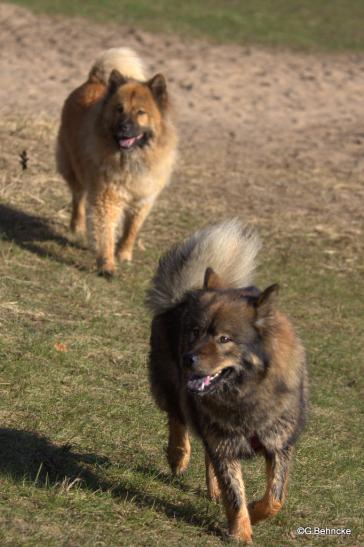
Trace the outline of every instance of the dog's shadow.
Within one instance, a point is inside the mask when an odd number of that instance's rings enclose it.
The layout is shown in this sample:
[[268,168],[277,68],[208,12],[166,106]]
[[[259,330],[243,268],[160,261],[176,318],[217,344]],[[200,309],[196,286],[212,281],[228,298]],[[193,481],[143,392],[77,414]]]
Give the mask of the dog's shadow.
[[[32,215],[8,205],[0,204],[0,236],[7,241],[12,241],[18,246],[23,249],[31,252],[40,257],[46,257],[60,263],[73,266],[80,270],[87,269],[62,253],[66,247],[70,247],[85,251],[85,247],[57,233],[48,220],[39,216]],[[50,242],[56,243],[60,248],[60,252],[58,253],[48,247]]]
[[94,454],[80,454],[73,451],[71,445],[66,444],[59,446],[53,443],[45,437],[33,432],[14,429],[0,428],[0,473],[17,481],[25,479],[39,487],[59,485],[63,482],[69,483],[80,481],[89,489],[97,491],[101,485],[98,477],[91,468],[93,466],[110,465],[108,458]]
[[165,485],[175,487],[187,493],[192,494],[198,497],[203,497],[207,498],[207,493],[200,487],[195,488],[191,490],[191,486],[186,483],[184,475],[179,475],[175,476],[170,473],[166,473],[160,470],[156,467],[152,465],[143,466],[139,465],[135,467],[135,471],[143,475],[159,482]]
[[[127,501],[134,504],[141,509],[146,508],[162,513],[171,518],[179,519],[189,524],[200,526],[210,533],[224,537],[219,528],[214,524],[209,525],[205,515],[200,515],[194,504],[189,502],[176,503],[166,500],[164,496],[156,493],[148,493],[125,480],[114,483],[102,477],[103,470],[112,464],[107,457],[92,453],[82,454],[74,451],[71,445],[57,445],[53,443],[46,437],[33,432],[23,430],[0,428],[0,474],[7,477],[16,482],[23,482],[24,478],[39,488],[47,488],[64,484],[67,488],[77,483],[80,488],[84,488],[93,492],[107,491],[115,498],[123,502]],[[136,466],[133,470],[144,477],[150,477],[176,488],[181,488],[183,481],[160,472],[155,467],[144,467]],[[189,491],[184,485],[181,490]]]

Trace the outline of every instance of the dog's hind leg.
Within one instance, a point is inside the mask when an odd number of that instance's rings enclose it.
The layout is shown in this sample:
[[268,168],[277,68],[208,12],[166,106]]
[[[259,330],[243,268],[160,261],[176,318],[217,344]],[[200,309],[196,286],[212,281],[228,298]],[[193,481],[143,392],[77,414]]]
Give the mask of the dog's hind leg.
[[173,474],[180,474],[186,471],[189,463],[191,450],[188,432],[186,425],[181,422],[178,418],[169,414],[168,420],[169,432],[169,436],[167,452],[167,459]]
[[229,534],[234,538],[248,544],[252,543],[252,531],[248,509],[246,501],[245,490],[242,476],[240,460],[223,460],[211,453],[210,454],[221,491],[222,500],[225,508],[228,524]]
[[72,165],[71,159],[66,147],[60,139],[57,148],[56,157],[57,165],[59,173],[63,176],[72,193],[72,210],[70,226],[72,233],[83,234],[86,232],[86,218],[85,195],[85,188],[79,175],[77,175]]
[[276,452],[271,455],[266,454],[266,463],[267,485],[265,494],[261,500],[249,504],[249,511],[252,525],[262,520],[273,516],[277,514],[283,506],[288,477],[290,463],[293,453],[293,447],[287,447],[286,449]]
[[221,493],[217,478],[211,461],[208,455],[207,451],[205,451],[205,459],[206,481],[208,495],[213,501],[218,501],[221,495]]
[[84,234],[86,231],[86,219],[85,192],[81,190],[80,191],[72,190],[72,213],[70,227],[72,232],[76,234]]
[[72,193],[72,208],[70,226],[72,233],[77,234],[85,234],[86,230],[86,193],[84,187],[79,181],[72,169],[69,167],[62,173]]
[[125,212],[124,231],[122,236],[118,242],[116,253],[120,261],[125,261],[130,262],[132,259],[133,250],[136,239],[141,228],[152,207],[153,203],[148,201],[141,206],[141,207],[131,211],[126,210]]

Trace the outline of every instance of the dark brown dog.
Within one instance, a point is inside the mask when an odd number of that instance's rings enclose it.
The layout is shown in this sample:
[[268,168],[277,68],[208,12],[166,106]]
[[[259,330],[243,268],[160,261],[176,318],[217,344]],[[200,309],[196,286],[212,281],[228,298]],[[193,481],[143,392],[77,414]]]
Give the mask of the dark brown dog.
[[145,78],[142,62],[132,50],[125,48],[114,48],[103,53],[93,66],[86,82],[71,93],[64,104],[58,138],[57,159],[58,169],[65,179],[72,193],[72,207],[71,230],[76,233],[85,233],[87,208],[89,238],[95,247],[97,264],[100,273],[110,277],[115,271],[115,255],[121,261],[130,261],[136,237],[161,190],[168,183],[176,155],[176,133],[171,120],[166,82],[162,75],[158,74],[149,80]]
[[[159,407],[168,414],[169,431],[168,460],[173,473],[182,473],[187,467],[190,455],[188,427],[192,428],[204,443],[206,459],[206,478],[209,495],[216,500],[221,496],[227,516],[229,532],[234,538],[250,543],[252,534],[251,524],[276,514],[282,507],[294,444],[304,424],[307,401],[307,374],[303,348],[286,316],[276,309],[277,285],[273,285],[261,292],[250,284],[259,243],[256,237],[234,220],[201,230],[162,257],[149,297],[149,305],[154,314],[151,337],[150,376],[152,393]],[[259,453],[266,458],[267,486],[263,499],[247,505],[239,459],[250,458]]]

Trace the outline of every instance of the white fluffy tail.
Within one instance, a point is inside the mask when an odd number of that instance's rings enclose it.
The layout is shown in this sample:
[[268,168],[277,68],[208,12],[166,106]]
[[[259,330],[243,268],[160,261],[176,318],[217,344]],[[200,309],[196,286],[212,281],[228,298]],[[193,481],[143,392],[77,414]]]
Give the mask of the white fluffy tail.
[[180,302],[187,291],[203,288],[203,284],[206,268],[211,267],[223,280],[228,287],[235,288],[245,287],[251,284],[253,275],[256,265],[256,257],[261,245],[258,236],[249,228],[245,226],[237,219],[231,219],[218,224],[209,226],[195,233],[188,239],[177,245],[161,257],[157,271],[147,298],[147,304],[155,316],[172,308]]
[[97,81],[107,85],[111,71],[114,69],[118,70],[123,76],[141,81],[146,81],[144,65],[142,61],[134,50],[127,48],[112,48],[105,51],[98,57],[90,71],[89,76],[89,81]]

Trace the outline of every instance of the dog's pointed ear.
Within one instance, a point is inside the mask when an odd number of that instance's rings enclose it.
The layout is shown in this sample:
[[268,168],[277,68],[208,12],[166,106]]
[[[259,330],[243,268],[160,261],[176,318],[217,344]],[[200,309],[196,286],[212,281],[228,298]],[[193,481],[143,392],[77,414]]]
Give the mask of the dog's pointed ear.
[[219,289],[224,288],[224,284],[222,280],[218,274],[210,267],[208,267],[205,272],[204,279],[203,287],[205,290],[212,289]]
[[262,327],[272,315],[275,308],[279,286],[278,284],[274,284],[269,286],[262,292],[257,300],[255,305],[257,313],[256,325]]
[[109,93],[113,93],[115,92],[117,88],[126,83],[127,80],[117,69],[113,69],[110,74],[108,82]]
[[238,289],[238,294],[240,298],[248,298],[246,299],[251,300],[256,303],[261,294],[260,290],[257,287],[253,286],[249,286],[241,289]]
[[165,78],[162,74],[158,73],[149,80],[147,84],[151,91],[157,103],[162,109],[166,107],[168,102],[167,86]]

